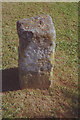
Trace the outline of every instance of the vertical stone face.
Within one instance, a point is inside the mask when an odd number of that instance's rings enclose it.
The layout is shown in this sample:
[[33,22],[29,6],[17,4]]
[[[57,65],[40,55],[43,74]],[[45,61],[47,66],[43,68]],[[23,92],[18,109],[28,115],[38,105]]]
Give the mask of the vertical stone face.
[[19,38],[19,50],[18,48],[19,56],[18,62],[19,64],[19,76],[20,84],[21,88],[38,88],[45,89],[49,87],[52,83],[53,79],[53,73],[54,59],[55,45],[55,41],[56,35],[54,25],[52,21],[52,18],[48,15],[39,15],[41,16],[32,17],[29,19],[23,19],[18,21],[17,24],[17,30]]

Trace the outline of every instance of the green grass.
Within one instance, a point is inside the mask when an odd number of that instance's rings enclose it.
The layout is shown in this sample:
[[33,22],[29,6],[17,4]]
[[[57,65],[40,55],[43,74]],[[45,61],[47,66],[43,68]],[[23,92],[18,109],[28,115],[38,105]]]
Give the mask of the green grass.
[[[53,86],[54,89],[48,90],[50,96],[52,96],[56,102],[56,104],[52,103],[54,104],[54,108],[50,108],[52,109],[52,114],[50,112],[49,115],[52,115],[54,113],[54,117],[60,117],[61,114],[59,115],[60,110],[64,111],[62,116],[69,117],[67,116],[76,117],[78,113],[74,114],[75,110],[77,110],[77,103],[75,103],[75,101],[77,102],[77,98],[78,92],[77,94],[78,70],[78,44],[78,3],[74,3],[60,2],[62,3],[57,2],[49,3],[50,2],[42,3],[35,2],[31,3],[27,2],[23,3],[24,2],[18,3],[19,2],[13,3],[6,2],[8,3],[3,3],[2,8],[2,44],[3,42],[2,49],[2,68],[3,70],[11,68],[18,67],[18,51],[19,39],[17,33],[16,22],[21,19],[25,18],[29,18],[40,14],[49,14],[52,18],[55,26],[56,32],[56,48],[55,61],[54,76],[54,80],[57,87],[55,87]],[[24,117],[28,117],[28,114],[29,110],[26,114],[26,108],[24,107],[22,111],[24,112],[22,114],[21,109],[23,108],[19,106],[19,109],[16,110],[15,106],[17,105],[11,105],[11,100],[13,99],[15,104],[18,103],[14,97],[15,92],[16,92],[17,95],[17,91],[15,91],[8,93],[3,93],[3,117],[8,118],[6,117],[10,117],[10,118],[15,116],[19,117],[19,112],[21,112],[21,115]],[[63,104],[61,103],[62,106],[59,106],[59,98],[61,98],[63,102],[64,103],[63,99],[66,98],[67,102],[65,108],[65,110]],[[37,90],[34,92],[36,93],[35,97],[39,94],[38,98],[41,94],[41,91]],[[61,93],[58,99],[58,95],[56,93],[56,90]],[[69,110],[73,112],[73,113],[71,116],[68,112],[70,111]],[[25,91],[19,91],[22,93]],[[72,105],[69,106],[69,103],[70,104]],[[13,115],[13,111],[15,111],[14,113]],[[46,115],[44,111],[45,117]],[[71,100],[74,99],[74,101]],[[56,107],[56,111],[55,109]]]
[[67,65],[69,65],[68,64],[72,66],[74,65],[72,64],[77,62],[77,55],[78,35],[77,27],[78,22],[78,18],[77,3],[3,3],[3,10],[2,15],[3,13],[2,21],[3,25],[2,29],[3,35],[2,34],[3,44],[3,69],[17,66],[18,64],[17,65],[18,54],[17,50],[18,44],[18,39],[16,27],[16,22],[21,19],[26,18],[27,18],[40,14],[48,14],[52,17],[56,30],[56,45],[57,43],[56,51],[65,51],[66,56],[64,57],[68,56],[69,57]]

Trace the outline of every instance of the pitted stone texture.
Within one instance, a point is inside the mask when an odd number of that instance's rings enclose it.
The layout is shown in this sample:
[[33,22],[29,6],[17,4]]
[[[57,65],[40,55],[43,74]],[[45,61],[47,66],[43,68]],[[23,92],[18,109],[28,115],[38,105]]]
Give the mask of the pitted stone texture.
[[34,88],[38,88],[45,89],[49,87],[52,83],[53,79],[53,74],[54,58],[55,46],[55,42],[56,34],[53,22],[52,23],[52,18],[48,15],[41,15],[39,16],[33,17],[29,19],[23,19],[18,21],[17,24],[17,30],[19,38],[19,60],[18,58],[19,66],[19,74],[20,84],[21,88],[29,88],[27,87]]

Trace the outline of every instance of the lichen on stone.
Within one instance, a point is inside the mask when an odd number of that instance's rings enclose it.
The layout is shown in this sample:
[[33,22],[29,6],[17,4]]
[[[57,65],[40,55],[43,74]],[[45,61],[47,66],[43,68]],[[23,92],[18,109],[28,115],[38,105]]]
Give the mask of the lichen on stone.
[[[20,81],[22,88],[26,87],[31,87],[35,88],[37,87],[46,89],[47,88],[50,86],[52,79],[51,75],[52,76],[53,76],[52,73],[54,65],[54,61],[55,45],[56,34],[53,22],[52,23],[52,18],[48,15],[40,15],[38,16],[32,17],[28,19],[23,19],[17,22],[17,28],[19,39],[19,57],[18,61],[19,63],[19,67]],[[24,80],[24,84],[23,82]]]

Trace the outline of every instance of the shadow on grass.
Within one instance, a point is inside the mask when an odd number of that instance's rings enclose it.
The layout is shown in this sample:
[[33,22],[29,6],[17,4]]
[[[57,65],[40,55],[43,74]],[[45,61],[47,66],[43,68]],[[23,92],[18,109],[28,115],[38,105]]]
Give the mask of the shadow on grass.
[[[2,70],[2,92],[12,91],[16,90],[20,90],[19,76],[18,72],[18,68],[12,68],[8,69]],[[28,85],[29,83],[30,85],[27,87],[29,89],[38,89],[43,90],[48,89],[50,85],[50,81],[47,82],[49,82],[48,85],[45,84],[41,87],[38,83],[36,87],[35,84],[31,84],[30,84],[30,81],[29,82]],[[25,89],[27,88],[25,86],[24,88],[21,89]],[[34,74],[35,74],[35,73],[34,72]],[[37,74],[36,73],[36,75],[37,75]],[[37,82],[37,81],[36,80],[36,82]]]
[[17,90],[21,89],[20,88],[19,83],[18,70],[18,68],[12,68],[8,69],[2,70],[2,92],[12,91]]

